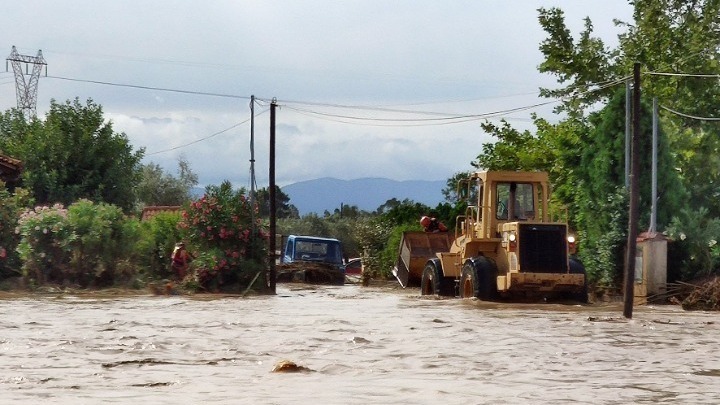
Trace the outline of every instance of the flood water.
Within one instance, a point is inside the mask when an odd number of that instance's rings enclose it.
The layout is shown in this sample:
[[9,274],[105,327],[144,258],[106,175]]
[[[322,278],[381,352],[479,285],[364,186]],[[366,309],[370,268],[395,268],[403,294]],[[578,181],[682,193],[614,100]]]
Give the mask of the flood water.
[[[629,404],[647,403],[720,404],[720,324],[717,313],[685,312],[676,306],[637,306],[632,320],[622,318],[622,305],[514,304],[419,297],[419,290],[394,290],[376,287],[279,285],[276,297],[95,296],[50,295],[12,296],[0,300],[0,403],[43,404],[207,404],[531,404],[554,403]],[[299,373],[272,373],[274,365],[286,359],[312,370]]]

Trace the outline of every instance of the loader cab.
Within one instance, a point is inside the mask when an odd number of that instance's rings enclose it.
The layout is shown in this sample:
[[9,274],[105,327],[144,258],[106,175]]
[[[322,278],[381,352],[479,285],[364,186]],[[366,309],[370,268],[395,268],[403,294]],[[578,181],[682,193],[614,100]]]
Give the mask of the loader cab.
[[549,191],[547,173],[537,172],[491,171],[493,172],[476,172],[460,184],[459,190],[461,197],[467,201],[468,207],[465,215],[459,219],[458,224],[464,235],[472,235],[472,239],[490,239],[500,237],[502,224],[521,221],[536,222],[548,222],[547,212]]
[[496,200],[495,204],[496,208],[496,220],[535,220],[535,195],[533,183],[503,182],[499,182],[495,184],[496,188]]

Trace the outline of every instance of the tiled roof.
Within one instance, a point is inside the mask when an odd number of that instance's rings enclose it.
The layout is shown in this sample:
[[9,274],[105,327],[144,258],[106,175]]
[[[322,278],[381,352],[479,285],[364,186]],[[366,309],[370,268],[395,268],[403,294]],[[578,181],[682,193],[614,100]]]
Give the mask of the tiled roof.
[[0,179],[7,181],[17,181],[23,168],[22,161],[10,157],[5,155],[0,154]]
[[164,212],[176,212],[181,210],[182,206],[148,206],[143,209],[141,216],[141,220],[147,220],[151,218],[159,213]]

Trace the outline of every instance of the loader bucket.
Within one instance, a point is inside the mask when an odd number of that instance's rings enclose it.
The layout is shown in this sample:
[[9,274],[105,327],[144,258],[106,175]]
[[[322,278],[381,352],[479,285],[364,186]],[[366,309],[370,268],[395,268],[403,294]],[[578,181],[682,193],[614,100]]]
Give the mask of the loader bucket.
[[430,259],[436,257],[436,253],[449,251],[451,242],[447,232],[432,233],[413,231],[409,231],[403,233],[400,243],[396,264],[393,269],[393,273],[403,288],[409,285],[419,286],[425,264]]

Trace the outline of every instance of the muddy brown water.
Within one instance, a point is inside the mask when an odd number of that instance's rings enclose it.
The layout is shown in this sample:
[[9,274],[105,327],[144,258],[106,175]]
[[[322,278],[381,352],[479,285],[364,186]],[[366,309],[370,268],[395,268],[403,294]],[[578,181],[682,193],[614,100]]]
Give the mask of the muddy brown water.
[[[720,404],[720,324],[717,313],[685,312],[676,306],[637,306],[632,320],[623,319],[621,305],[514,304],[420,297],[418,291],[348,285],[319,287],[279,285],[276,297],[93,296],[54,295],[10,296],[0,300],[0,403],[7,404],[197,404],[202,403],[245,404],[539,404],[550,403],[631,404],[647,403]],[[298,373],[272,373],[274,364],[287,359],[311,370]]]

